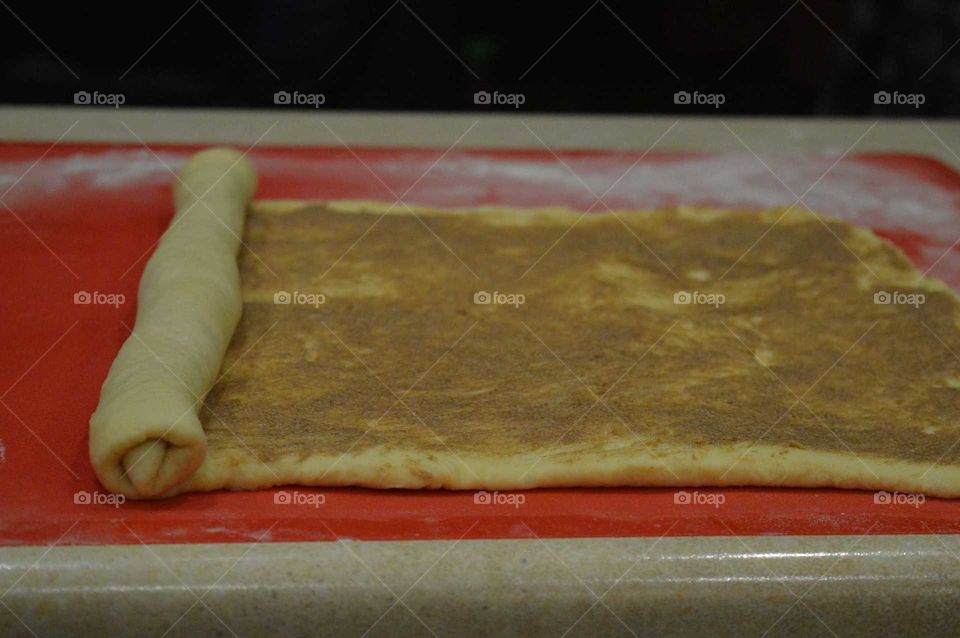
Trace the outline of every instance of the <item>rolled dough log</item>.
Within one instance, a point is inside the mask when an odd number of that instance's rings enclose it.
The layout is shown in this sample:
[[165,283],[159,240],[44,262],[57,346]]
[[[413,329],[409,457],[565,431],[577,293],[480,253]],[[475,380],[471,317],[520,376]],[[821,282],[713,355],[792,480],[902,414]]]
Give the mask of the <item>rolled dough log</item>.
[[242,310],[239,273],[236,259],[244,227],[245,211],[256,188],[256,175],[249,161],[231,149],[212,149],[197,154],[182,169],[174,186],[175,216],[147,264],[140,283],[135,327],[117,355],[101,391],[100,402],[90,421],[90,457],[97,476],[108,490],[138,498],[156,497],[191,476],[203,463],[207,449],[205,433],[198,416],[205,395],[213,384]]

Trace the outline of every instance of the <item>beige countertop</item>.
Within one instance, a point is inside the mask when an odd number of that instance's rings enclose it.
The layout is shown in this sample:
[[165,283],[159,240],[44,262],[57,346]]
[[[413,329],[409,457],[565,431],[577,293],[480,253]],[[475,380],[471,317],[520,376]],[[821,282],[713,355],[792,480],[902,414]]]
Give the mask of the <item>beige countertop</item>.
[[17,584],[3,599],[0,635],[31,636],[13,612],[38,636],[109,635],[122,626],[121,635],[354,636],[599,636],[739,636],[956,635],[960,572],[957,556],[960,542],[956,537],[878,536],[790,537],[391,542],[285,543],[60,548],[44,556],[45,548],[7,549],[0,556],[0,591]]
[[[0,548],[0,635],[273,635],[695,635],[958,635],[960,624],[960,537],[930,534],[918,536],[721,537],[458,541],[263,543]],[[243,111],[5,107],[0,108],[0,140],[11,141],[311,145],[519,148],[645,150],[656,141],[658,150],[753,152],[761,158],[772,153],[906,152],[932,156],[960,169],[960,121],[913,120],[587,116],[552,116],[521,114],[405,114],[286,111]]]
[[457,148],[515,148],[596,149],[642,151],[651,146],[672,124],[677,123],[655,146],[660,151],[745,151],[745,145],[757,153],[841,153],[853,147],[851,152],[897,152],[930,155],[960,168],[960,120],[904,120],[720,117],[535,115],[523,113],[349,113],[329,111],[284,111],[166,110],[134,108],[63,107],[23,108],[0,107],[0,140],[11,140],[89,142],[219,143],[308,146],[313,145],[349,145],[383,147],[448,147],[458,140]]

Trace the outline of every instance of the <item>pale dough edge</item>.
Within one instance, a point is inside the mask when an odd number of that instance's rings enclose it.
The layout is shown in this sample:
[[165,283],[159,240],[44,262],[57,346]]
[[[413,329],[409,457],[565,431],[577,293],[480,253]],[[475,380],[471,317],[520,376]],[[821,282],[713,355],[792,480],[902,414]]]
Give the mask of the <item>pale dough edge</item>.
[[542,456],[535,453],[505,456],[439,452],[430,454],[378,447],[344,455],[316,454],[306,457],[290,455],[265,463],[246,455],[212,452],[200,470],[190,479],[164,496],[185,492],[221,489],[246,490],[285,485],[362,486],[371,488],[509,490],[543,487],[616,487],[620,486],[687,487],[764,486],[884,490],[951,498],[960,497],[960,467],[757,444],[743,444],[732,446],[708,446],[698,449],[609,451],[599,454],[570,447],[559,447]]

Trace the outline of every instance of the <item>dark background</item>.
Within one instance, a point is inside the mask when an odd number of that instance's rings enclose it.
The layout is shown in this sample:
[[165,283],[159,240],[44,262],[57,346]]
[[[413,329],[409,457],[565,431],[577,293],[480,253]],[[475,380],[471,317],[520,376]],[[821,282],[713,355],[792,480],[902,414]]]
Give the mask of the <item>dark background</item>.
[[[0,5],[0,102],[22,104],[72,104],[75,91],[122,93],[127,105],[273,108],[277,90],[324,94],[324,109],[416,110],[513,110],[511,106],[474,105],[474,92],[523,93],[525,112],[700,113],[960,116],[960,45],[960,2],[944,0],[908,2],[753,1],[627,2],[608,0],[563,3],[473,2],[460,4],[411,0],[380,2],[331,1],[308,4],[282,0],[105,4],[77,3],[50,5],[20,0],[1,0]],[[875,91],[924,94],[921,107],[874,104]],[[724,94],[723,106],[674,104],[675,91]]]

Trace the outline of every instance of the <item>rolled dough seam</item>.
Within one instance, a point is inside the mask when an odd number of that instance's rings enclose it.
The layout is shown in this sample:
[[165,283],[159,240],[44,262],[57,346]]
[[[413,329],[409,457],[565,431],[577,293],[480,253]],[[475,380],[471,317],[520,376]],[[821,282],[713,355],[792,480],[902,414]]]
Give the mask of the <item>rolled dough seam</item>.
[[211,149],[195,155],[181,170],[174,186],[175,216],[148,262],[140,282],[136,325],[117,355],[102,388],[99,405],[91,418],[89,450],[93,468],[106,489],[135,498],[156,498],[193,475],[207,456],[206,437],[198,415],[204,397],[213,384],[243,309],[237,258],[247,209],[256,188],[256,175],[251,163],[233,149]]

